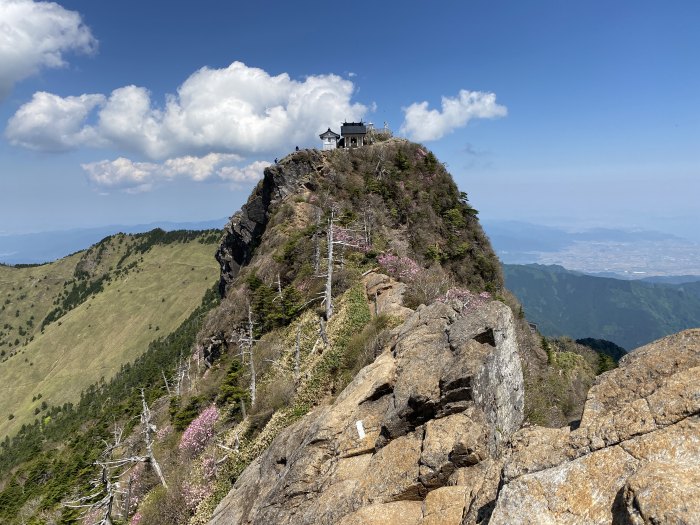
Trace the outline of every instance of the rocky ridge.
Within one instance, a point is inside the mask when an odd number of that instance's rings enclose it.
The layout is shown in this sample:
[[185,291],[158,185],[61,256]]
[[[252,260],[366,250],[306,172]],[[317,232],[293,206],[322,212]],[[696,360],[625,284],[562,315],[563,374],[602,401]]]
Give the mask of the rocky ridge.
[[370,366],[365,367],[331,406],[318,409],[281,433],[258,459],[246,469],[214,514],[211,524],[422,524],[426,525],[588,523],[603,524],[700,523],[700,417],[700,330],[690,330],[645,346],[625,358],[620,368],[602,375],[590,392],[579,428],[520,427],[523,420],[523,384],[512,314],[504,304],[493,301],[475,307],[437,302],[417,309],[394,331],[392,341]]
[[[494,499],[487,494],[497,488],[486,483],[486,476],[513,432],[519,428],[523,418],[524,391],[511,310],[495,300],[472,309],[469,305],[437,302],[414,312],[394,332],[393,341],[370,366],[366,366],[331,406],[318,409],[281,433],[263,455],[247,468],[217,510],[211,523],[277,523],[281,524],[342,523],[442,523],[442,515],[478,514],[484,510],[476,506]],[[426,511],[430,519],[423,522],[424,504],[430,504]]]
[[[521,362],[532,358],[519,344],[518,324],[509,307],[498,301],[440,301],[412,310],[401,304],[406,285],[372,272],[363,281],[370,308],[404,319],[373,363],[363,369],[331,405],[319,407],[278,434],[269,447],[245,469],[215,511],[210,524],[402,524],[459,525],[483,523],[696,523],[697,504],[699,391],[691,378],[698,377],[699,331],[686,332],[640,349],[623,360],[621,368],[600,376],[589,393],[580,423],[557,429],[523,425],[525,390]],[[222,269],[221,294],[231,290],[240,270],[249,264],[263,271],[270,261],[259,256],[280,239],[278,214],[287,206],[289,219],[302,229],[312,225],[317,193],[356,195],[359,157],[335,157],[312,151],[291,156],[269,169],[243,209],[228,224],[217,257]],[[394,230],[388,244],[400,253],[412,253]],[[408,157],[423,167],[421,149],[413,145]],[[381,149],[367,150],[368,159],[387,159]],[[339,175],[335,163],[350,162],[354,168]],[[488,274],[478,252],[472,260]],[[476,236],[473,245],[488,249]],[[416,237],[411,247],[422,245]]]

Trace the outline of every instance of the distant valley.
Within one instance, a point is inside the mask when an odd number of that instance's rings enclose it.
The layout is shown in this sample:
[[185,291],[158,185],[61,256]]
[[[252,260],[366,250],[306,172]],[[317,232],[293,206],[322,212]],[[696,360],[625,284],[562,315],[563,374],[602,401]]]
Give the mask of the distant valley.
[[610,340],[627,349],[631,350],[661,337],[687,328],[700,327],[700,280],[692,276],[684,278],[690,281],[679,284],[598,277],[568,270],[560,266],[504,264],[504,272],[506,285],[522,303],[526,317],[537,324],[540,331],[547,336],[567,335],[576,338],[592,337]]

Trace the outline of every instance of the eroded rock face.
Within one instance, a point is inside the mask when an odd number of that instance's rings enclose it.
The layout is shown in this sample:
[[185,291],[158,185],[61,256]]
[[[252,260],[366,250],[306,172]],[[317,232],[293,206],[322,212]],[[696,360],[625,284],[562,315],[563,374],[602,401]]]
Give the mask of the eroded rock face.
[[312,180],[311,174],[322,171],[323,159],[321,153],[315,150],[306,150],[284,159],[278,164],[269,167],[264,170],[264,176],[241,210],[232,216],[229,222],[224,228],[223,236],[215,256],[221,267],[219,290],[223,297],[228,286],[235,278],[241,267],[249,262],[266,229],[270,215],[276,204]]
[[[578,428],[519,428],[523,418],[523,384],[510,309],[494,301],[465,314],[453,305],[438,303],[417,310],[396,330],[391,345],[372,364],[364,368],[331,406],[317,410],[280,434],[268,450],[245,471],[216,512],[211,524],[412,524],[419,525],[618,524],[700,524],[700,329],[684,331],[641,348],[624,358],[619,368],[600,376],[590,392]],[[361,421],[365,437],[358,436],[357,421]]]
[[[395,333],[394,342],[370,365],[363,369],[330,407],[317,410],[280,434],[262,456],[247,468],[215,512],[211,524],[376,524],[458,525],[472,508],[475,515],[493,502],[497,489],[500,464],[494,459],[523,420],[523,382],[510,309],[495,300],[465,314],[453,305],[438,303],[417,309]],[[365,435],[361,440],[357,429],[360,421]]]
[[531,428],[523,429],[515,434],[503,471],[503,484],[490,524],[628,524],[700,523],[700,330],[688,330],[642,347],[624,358],[619,368],[601,376],[589,393],[580,425],[576,430]]

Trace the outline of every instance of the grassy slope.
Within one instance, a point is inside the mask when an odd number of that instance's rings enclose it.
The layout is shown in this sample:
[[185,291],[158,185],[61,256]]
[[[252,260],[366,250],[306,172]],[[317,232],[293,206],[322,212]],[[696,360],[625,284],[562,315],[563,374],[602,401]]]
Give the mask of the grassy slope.
[[[41,322],[54,306],[53,302],[64,289],[64,282],[72,279],[75,267],[80,259],[81,254],[75,254],[49,264],[39,266],[18,268],[0,265],[0,328],[0,351],[3,358],[17,350],[38,330]],[[28,324],[33,315],[32,326]]]
[[[107,283],[103,291],[87,300],[47,327],[43,334],[37,330],[34,334],[34,340],[19,348],[19,353],[0,364],[0,436],[13,434],[22,424],[33,421],[36,416],[34,411],[45,400],[50,406],[78,400],[81,390],[103,377],[108,380],[122,365],[132,360],[145,350],[151,340],[169,333],[180,324],[199,303],[204,292],[217,279],[217,265],[212,255],[212,245],[193,242],[156,245],[143,255],[133,255],[126,261],[143,259],[134,270]],[[38,277],[51,276],[47,280],[61,287],[65,279],[72,277],[78,254],[49,265],[32,268],[3,268],[3,291],[14,286],[18,292],[19,282],[29,283]],[[36,294],[34,327],[39,326],[56,294],[49,290],[41,298]],[[121,254],[116,248],[112,257],[105,258],[108,262]],[[16,415],[14,419],[8,420],[9,413]],[[41,399],[31,400],[41,392]],[[22,301],[30,301],[29,295]]]

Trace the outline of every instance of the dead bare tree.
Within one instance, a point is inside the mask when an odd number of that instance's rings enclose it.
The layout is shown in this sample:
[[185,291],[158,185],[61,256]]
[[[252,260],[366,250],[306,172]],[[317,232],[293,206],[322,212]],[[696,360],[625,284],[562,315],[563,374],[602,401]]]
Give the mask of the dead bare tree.
[[[93,512],[97,512],[99,517],[92,525],[113,525],[112,515],[118,496],[126,493],[121,489],[120,477],[123,473],[124,467],[143,460],[141,456],[136,456],[114,459],[113,454],[120,447],[123,433],[123,429],[115,425],[112,443],[105,443],[106,447],[101,456],[94,464],[99,467],[99,475],[90,482],[93,489],[90,494],[71,501],[63,502],[63,506],[70,508],[83,509],[81,517],[85,517]],[[125,508],[124,513],[128,519],[128,508]]]
[[141,420],[143,427],[143,431],[146,449],[146,460],[152,467],[156,473],[162,485],[167,489],[167,484],[162,472],[161,468],[153,453],[153,442],[152,435],[156,428],[151,419],[151,413],[145,398],[144,390],[141,388],[142,409]]
[[334,246],[350,247],[357,249],[363,249],[367,247],[362,239],[358,239],[356,235],[356,231],[350,228],[340,228],[336,226],[337,220],[337,211],[335,207],[331,206],[326,235],[327,235],[327,259],[326,284],[324,294],[323,304],[325,304],[325,317],[327,322],[332,317],[334,310],[332,298],[332,292],[333,272],[335,263],[334,256]]
[[372,240],[373,226],[375,219],[375,215],[373,209],[368,205],[363,208],[362,223],[362,227],[364,235],[364,242],[367,247],[372,246]]
[[239,355],[244,364],[247,358],[249,367],[250,379],[249,389],[251,406],[255,403],[256,395],[256,371],[253,350],[254,344],[256,341],[253,334],[254,325],[252,317],[252,309],[249,303],[248,306],[248,320],[246,329],[239,334],[238,342],[239,344]]
[[278,300],[282,300],[283,299],[283,295],[281,281],[280,274],[278,271],[277,275],[277,279],[276,283],[277,287],[277,295],[273,300],[273,302]]
[[163,369],[161,369],[162,376],[164,381],[165,385],[168,395],[168,397],[172,397],[172,393],[167,379],[165,375],[165,373]]
[[156,428],[152,422],[150,410],[146,402],[143,389],[141,389],[142,411],[140,418],[142,423],[146,452],[144,456],[135,455],[115,458],[114,454],[121,445],[123,429],[115,425],[112,443],[105,443],[106,447],[101,455],[101,459],[94,463],[99,469],[99,475],[90,482],[93,490],[90,494],[71,501],[63,502],[64,507],[83,509],[82,518],[97,510],[100,517],[93,525],[113,525],[112,514],[115,510],[118,496],[124,497],[122,516],[128,520],[130,501],[130,482],[127,491],[122,490],[122,484],[121,479],[130,466],[139,463],[147,463],[152,466],[163,486],[167,489],[167,485],[161,469],[153,453],[153,440],[152,435]]
[[324,345],[324,346],[328,346],[329,343],[326,331],[325,322],[323,318],[319,316],[319,336]]
[[314,271],[317,275],[320,271],[321,251],[320,240],[318,232],[320,225],[321,213],[319,209],[316,209],[315,222],[316,220],[316,228],[313,235],[314,249]]
[[295,383],[298,383],[300,378],[300,350],[301,328],[301,323],[298,324],[297,330],[295,346],[294,371],[294,375]]

